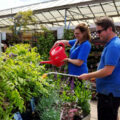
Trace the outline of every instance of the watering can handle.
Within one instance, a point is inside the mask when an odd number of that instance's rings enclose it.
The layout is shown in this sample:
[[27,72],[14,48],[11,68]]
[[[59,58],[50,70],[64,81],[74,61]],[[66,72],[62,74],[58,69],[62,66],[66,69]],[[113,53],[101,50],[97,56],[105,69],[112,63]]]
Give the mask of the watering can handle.
[[65,46],[63,42],[59,42],[61,43],[56,43],[56,45],[55,45],[51,48],[50,52],[50,54],[52,50],[58,46],[62,45],[61,46],[65,49]]

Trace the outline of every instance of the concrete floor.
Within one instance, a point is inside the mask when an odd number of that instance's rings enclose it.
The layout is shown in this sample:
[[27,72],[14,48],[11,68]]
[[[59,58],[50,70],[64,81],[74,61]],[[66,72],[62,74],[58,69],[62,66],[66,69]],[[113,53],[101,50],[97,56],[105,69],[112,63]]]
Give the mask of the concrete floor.
[[[92,101],[90,102],[91,110],[91,114],[90,112],[91,118],[90,120],[97,120],[97,101]],[[119,117],[119,120],[120,120],[120,108],[119,111],[119,115],[118,113]]]

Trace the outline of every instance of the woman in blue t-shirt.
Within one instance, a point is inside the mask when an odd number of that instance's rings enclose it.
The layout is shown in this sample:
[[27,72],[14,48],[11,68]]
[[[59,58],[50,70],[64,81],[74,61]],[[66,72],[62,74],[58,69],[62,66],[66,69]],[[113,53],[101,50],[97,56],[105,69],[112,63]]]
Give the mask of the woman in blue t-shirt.
[[69,58],[65,58],[64,61],[67,62],[68,62],[68,73],[72,75],[80,75],[84,73],[88,73],[87,60],[89,54],[91,49],[91,45],[89,41],[91,40],[90,32],[88,26],[86,24],[82,23],[80,24],[75,27],[74,34],[76,39],[71,40],[67,41],[69,40],[60,40],[55,43],[55,45],[61,43],[61,42],[65,44],[63,45],[69,46],[71,47],[70,52]]

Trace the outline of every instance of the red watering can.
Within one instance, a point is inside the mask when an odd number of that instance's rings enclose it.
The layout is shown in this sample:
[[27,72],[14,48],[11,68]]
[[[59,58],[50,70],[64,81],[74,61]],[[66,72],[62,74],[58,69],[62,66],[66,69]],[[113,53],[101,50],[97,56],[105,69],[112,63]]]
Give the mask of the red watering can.
[[49,51],[50,56],[49,60],[50,58],[50,61],[44,61],[40,62],[40,64],[44,64],[45,63],[54,65],[58,67],[62,66],[63,64],[64,66],[64,61],[63,61],[66,57],[67,59],[67,56],[65,52],[65,45],[62,43],[58,43],[60,44],[57,44],[51,48],[50,53]]

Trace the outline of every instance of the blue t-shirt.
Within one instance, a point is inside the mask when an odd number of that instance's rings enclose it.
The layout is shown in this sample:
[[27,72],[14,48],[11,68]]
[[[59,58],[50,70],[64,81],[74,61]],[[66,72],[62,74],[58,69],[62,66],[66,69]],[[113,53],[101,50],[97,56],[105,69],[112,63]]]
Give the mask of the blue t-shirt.
[[98,68],[98,70],[103,68],[107,65],[111,65],[116,67],[115,68],[111,75],[109,75],[109,76],[97,79],[96,82],[97,92],[107,95],[111,93],[116,97],[120,97],[120,39],[117,37],[112,38],[107,44],[106,44],[101,56],[101,58]]
[[71,63],[68,63],[68,70],[69,74],[76,75],[80,75],[84,73],[88,73],[87,60],[89,54],[91,49],[91,45],[89,41],[88,40],[80,44],[78,44],[75,46],[76,39],[72,40],[70,40],[69,43],[72,47],[71,46],[70,53],[70,58],[73,59],[79,59],[84,61],[82,65],[80,66],[75,65]]

